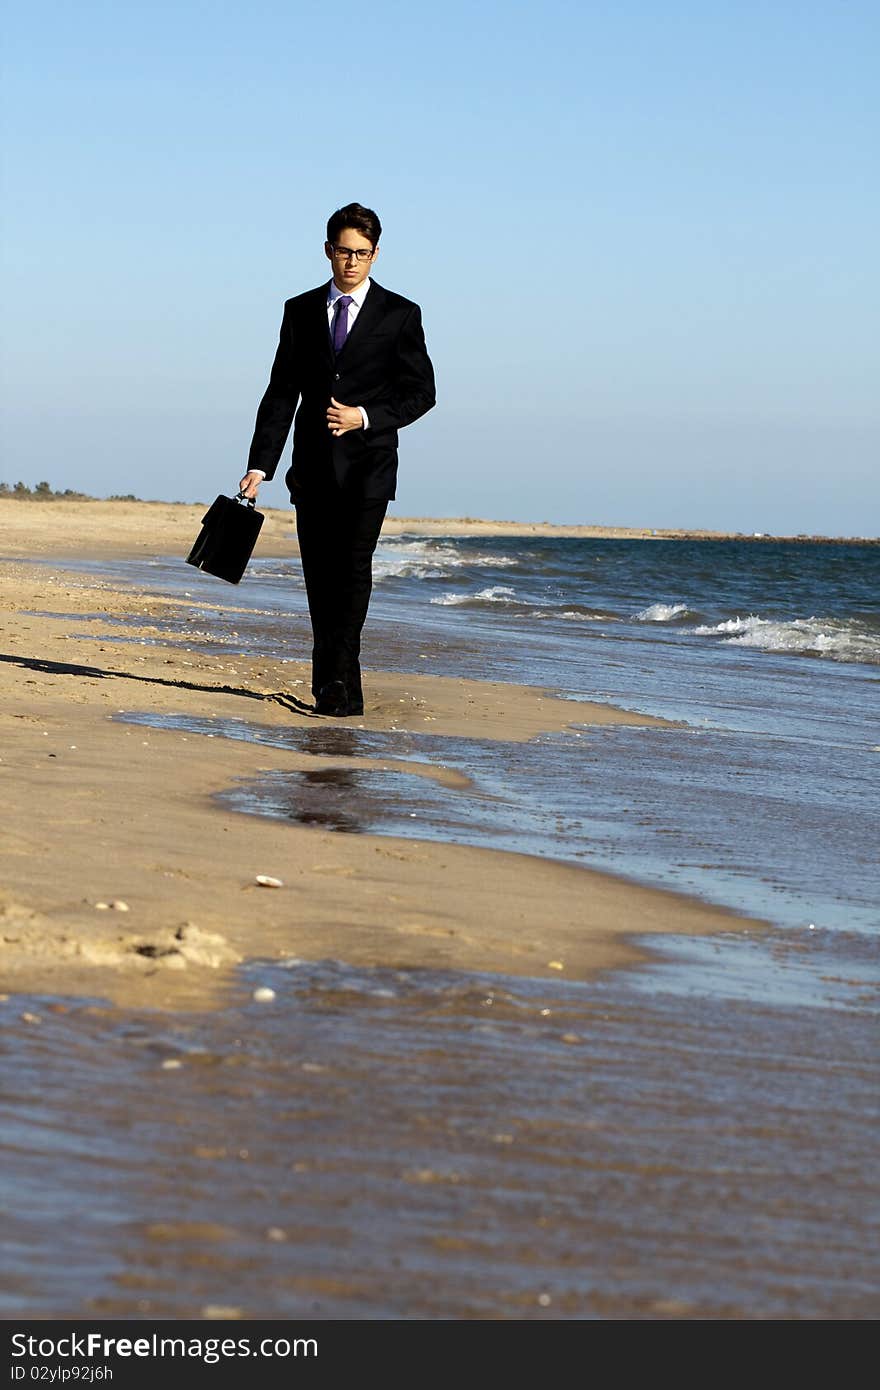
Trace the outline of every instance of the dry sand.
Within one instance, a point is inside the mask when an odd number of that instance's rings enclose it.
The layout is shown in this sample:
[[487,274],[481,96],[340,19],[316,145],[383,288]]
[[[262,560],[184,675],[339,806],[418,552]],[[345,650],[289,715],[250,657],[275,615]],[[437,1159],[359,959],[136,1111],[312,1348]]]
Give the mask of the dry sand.
[[[144,711],[251,720],[264,725],[338,724],[516,741],[572,724],[573,706],[535,689],[488,682],[370,671],[363,721],[322,721],[311,712],[307,666],[214,655],[200,649],[190,632],[149,645],[105,640],[128,629],[75,616],[101,612],[141,624],[130,635],[150,637],[149,622],[188,605],[121,589],[63,568],[62,558],[187,553],[204,508],[160,503],[92,502],[26,503],[0,500],[4,553],[11,558],[0,567],[0,740],[0,991],[107,997],[118,1004],[166,1008],[216,1005],[236,963],[248,958],[342,959],[358,965],[420,966],[578,979],[645,956],[630,938],[655,932],[704,933],[755,924],[683,896],[641,887],[600,873],[518,854],[369,835],[350,836],[227,811],[211,795],[262,770],[360,765],[353,759],[326,758],[175,731],[153,731],[121,722],[120,712]],[[291,513],[268,511],[260,553],[289,554],[294,550]],[[576,724],[662,724],[648,717],[579,703]],[[455,796],[454,775],[406,762],[406,771],[447,780]],[[257,874],[281,879],[281,888],[259,887]]]
[[[185,555],[193,543],[210,498],[203,503],[190,504],[149,501],[72,500],[22,501],[0,497],[0,533],[3,537],[3,556],[31,557],[43,554],[61,558],[88,554],[91,558],[130,557],[153,553]],[[460,536],[528,536],[633,539],[751,539],[755,537],[704,529],[527,523],[470,518],[444,518],[404,517],[388,514],[383,527],[383,535]],[[289,505],[270,505],[268,488],[260,495],[259,508],[265,518],[256,553],[268,557],[291,554],[297,550],[293,512]],[[848,539],[817,536],[775,537],[765,536],[761,538],[812,541]],[[270,495],[277,500],[278,488]]]
[[[3,537],[3,556],[30,558],[43,554],[61,558],[89,554],[91,558],[130,558],[155,553],[186,555],[198,533],[207,503],[193,504],[138,501],[82,500],[23,501],[0,497],[0,533]],[[454,519],[406,518],[388,515],[383,526],[383,535],[462,536],[555,536],[641,538],[682,537],[688,534],[710,536],[710,532],[656,531],[630,527],[560,526],[549,523],[521,523],[463,518]],[[297,551],[294,515],[290,506],[270,506],[266,492],[259,499],[259,509],[265,517],[256,553],[268,557],[287,555]]]

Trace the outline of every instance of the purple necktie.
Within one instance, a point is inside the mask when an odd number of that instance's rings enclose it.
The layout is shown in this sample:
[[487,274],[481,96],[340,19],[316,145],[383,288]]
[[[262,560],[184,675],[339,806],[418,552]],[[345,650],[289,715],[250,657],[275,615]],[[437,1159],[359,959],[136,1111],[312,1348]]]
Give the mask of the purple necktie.
[[344,345],[348,331],[348,307],[352,300],[352,296],[342,295],[337,298],[335,305],[335,315],[333,325],[333,344],[334,352],[338,353]]

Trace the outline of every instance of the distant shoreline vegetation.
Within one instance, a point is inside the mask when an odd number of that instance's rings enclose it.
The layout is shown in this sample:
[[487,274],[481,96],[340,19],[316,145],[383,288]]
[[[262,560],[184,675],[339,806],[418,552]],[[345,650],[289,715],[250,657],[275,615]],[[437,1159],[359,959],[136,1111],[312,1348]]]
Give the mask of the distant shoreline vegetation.
[[115,494],[106,499],[97,499],[91,495],[69,488],[62,491],[54,490],[47,481],[38,482],[33,488],[21,481],[11,484],[0,481],[0,498],[10,498],[27,501],[50,501],[59,499],[70,500],[99,500],[140,501],[134,494]]

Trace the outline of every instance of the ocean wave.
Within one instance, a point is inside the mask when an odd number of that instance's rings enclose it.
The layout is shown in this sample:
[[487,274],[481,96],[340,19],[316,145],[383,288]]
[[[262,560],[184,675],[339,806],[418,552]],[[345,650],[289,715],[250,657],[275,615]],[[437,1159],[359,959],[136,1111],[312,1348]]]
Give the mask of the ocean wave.
[[518,603],[514,588],[499,585],[486,588],[475,593],[463,594],[456,594],[448,593],[442,596],[437,596],[430,599],[431,604],[443,606],[458,606],[476,603]]
[[569,621],[590,622],[617,622],[622,620],[615,615],[602,611],[574,608],[570,607],[565,609],[548,610],[544,609],[537,609],[529,616],[538,619],[557,619]]
[[446,578],[462,567],[485,568],[516,568],[521,562],[516,557],[471,551],[463,552],[450,542],[426,540],[411,541],[381,542],[375,552],[373,563],[373,577],[376,582],[394,578],[419,579]]
[[817,656],[839,661],[867,664],[880,664],[880,637],[863,629],[857,622],[813,617],[805,619],[773,620],[750,614],[747,618],[736,617],[711,625],[702,625],[693,629],[694,635],[723,637],[724,644],[754,648],[777,652]]
[[693,629],[694,635],[708,635],[744,633],[755,625],[770,622],[753,615],[745,619],[738,617],[720,622],[713,625],[709,624],[697,626]]
[[535,601],[519,596],[512,586],[496,585],[474,592],[456,594],[451,592],[430,599],[431,603],[440,606],[460,606],[507,605],[515,610],[515,616],[538,620],[543,620],[590,623],[597,622],[620,622],[619,617],[606,611],[589,608],[577,604],[548,608]]
[[633,615],[637,621],[646,622],[667,622],[688,612],[688,606],[684,603],[671,604],[655,603]]

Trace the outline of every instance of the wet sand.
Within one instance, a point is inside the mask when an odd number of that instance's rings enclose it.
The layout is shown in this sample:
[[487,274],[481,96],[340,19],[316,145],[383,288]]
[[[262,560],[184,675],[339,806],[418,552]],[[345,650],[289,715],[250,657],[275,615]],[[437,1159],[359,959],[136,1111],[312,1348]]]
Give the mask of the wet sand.
[[[246,968],[222,1009],[208,1014],[137,1013],[45,998],[0,1006],[8,1094],[0,1156],[9,1175],[0,1294],[2,1316],[108,1318],[361,1319],[681,1319],[872,1318],[878,1313],[874,1124],[876,1092],[860,1018],[830,1011],[817,1023],[808,1011],[630,992],[617,973],[587,987],[454,972],[363,970],[329,963]],[[250,998],[254,987],[273,988],[276,998],[265,1005]]]

